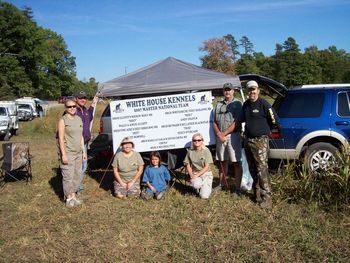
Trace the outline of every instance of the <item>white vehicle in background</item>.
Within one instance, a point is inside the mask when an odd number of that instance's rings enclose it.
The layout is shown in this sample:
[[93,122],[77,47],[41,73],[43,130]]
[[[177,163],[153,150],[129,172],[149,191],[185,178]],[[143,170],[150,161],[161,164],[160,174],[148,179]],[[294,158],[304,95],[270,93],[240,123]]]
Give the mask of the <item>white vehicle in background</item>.
[[18,114],[19,120],[24,121],[29,121],[33,119],[34,118],[33,114],[33,110],[30,104],[25,104],[19,103],[18,106]]
[[25,97],[17,99],[16,98],[16,103],[17,101],[19,105],[20,104],[24,105],[25,104],[30,105],[30,106],[32,110],[33,117],[37,117],[38,115],[38,113],[36,107],[36,103],[34,99],[35,98],[29,97]]
[[11,135],[16,135],[19,128],[19,124],[18,109],[18,103],[14,101],[0,101],[0,106],[7,107],[8,109],[8,113],[11,120],[10,127],[10,131]]
[[3,140],[8,141],[10,138],[11,134],[10,130],[11,118],[9,117],[9,113],[8,108],[4,106],[0,106],[0,139]]

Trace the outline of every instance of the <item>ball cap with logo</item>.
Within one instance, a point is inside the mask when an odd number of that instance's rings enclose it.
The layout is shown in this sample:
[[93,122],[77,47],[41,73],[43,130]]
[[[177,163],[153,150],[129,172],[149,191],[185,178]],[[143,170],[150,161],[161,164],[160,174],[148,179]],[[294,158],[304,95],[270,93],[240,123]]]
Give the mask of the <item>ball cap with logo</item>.
[[87,96],[86,92],[81,90],[82,91],[78,91],[75,93],[75,97],[78,98],[86,98]]

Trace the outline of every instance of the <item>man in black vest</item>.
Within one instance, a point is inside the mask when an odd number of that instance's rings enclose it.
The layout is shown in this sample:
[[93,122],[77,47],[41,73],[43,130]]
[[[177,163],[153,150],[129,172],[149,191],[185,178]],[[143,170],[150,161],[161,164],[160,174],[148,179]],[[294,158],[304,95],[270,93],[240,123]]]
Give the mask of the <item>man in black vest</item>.
[[246,86],[248,90],[249,99],[244,102],[242,110],[242,122],[245,122],[245,133],[244,146],[251,176],[253,177],[253,189],[256,202],[263,208],[272,208],[272,204],[270,180],[268,169],[269,135],[270,136],[272,128],[279,128],[279,120],[272,107],[266,100],[259,98],[260,90],[256,81],[249,81]]

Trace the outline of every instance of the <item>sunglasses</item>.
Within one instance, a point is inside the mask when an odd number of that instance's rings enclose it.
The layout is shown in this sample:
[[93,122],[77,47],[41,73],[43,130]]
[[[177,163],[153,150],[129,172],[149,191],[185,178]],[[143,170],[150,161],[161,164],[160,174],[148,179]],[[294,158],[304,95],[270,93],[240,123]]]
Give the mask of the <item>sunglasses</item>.
[[78,97],[79,100],[86,100],[88,98],[86,97]]
[[201,139],[195,139],[191,141],[195,142],[201,142],[203,140]]
[[66,106],[66,108],[76,108],[76,105],[72,105],[70,106]]

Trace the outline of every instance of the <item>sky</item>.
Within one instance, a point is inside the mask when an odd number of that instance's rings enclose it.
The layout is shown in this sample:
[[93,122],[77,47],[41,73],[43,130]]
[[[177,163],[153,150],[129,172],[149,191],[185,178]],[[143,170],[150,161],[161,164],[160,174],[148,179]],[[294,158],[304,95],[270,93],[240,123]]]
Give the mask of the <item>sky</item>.
[[171,56],[200,66],[200,58],[206,54],[198,50],[205,40],[231,34],[238,40],[243,36],[247,36],[252,43],[256,52],[262,52],[268,56],[273,55],[277,43],[281,44],[289,37],[293,37],[302,51],[307,47],[315,45],[320,49],[325,49],[333,45],[350,53],[350,0],[295,0],[291,1],[273,0],[234,0],[228,1],[216,0],[91,0],[4,0],[22,9],[27,6],[32,8],[35,22],[40,26],[50,29],[63,36],[69,50],[76,59],[77,78],[87,82],[91,76],[101,83],[131,72],[148,65]]

